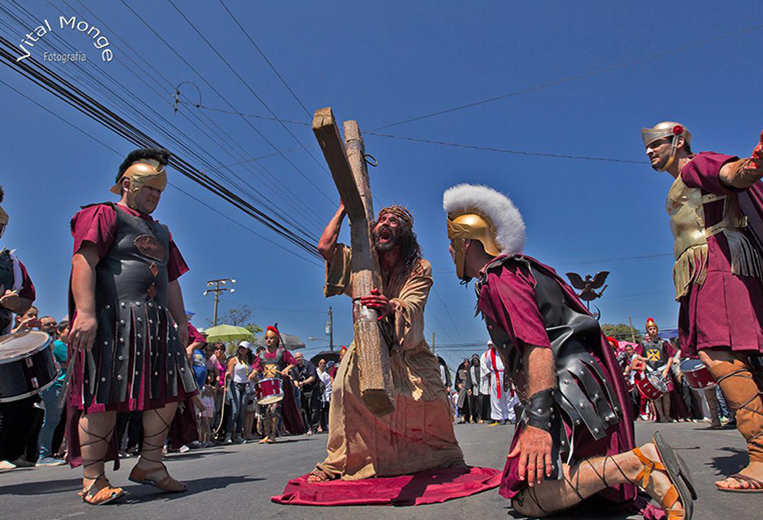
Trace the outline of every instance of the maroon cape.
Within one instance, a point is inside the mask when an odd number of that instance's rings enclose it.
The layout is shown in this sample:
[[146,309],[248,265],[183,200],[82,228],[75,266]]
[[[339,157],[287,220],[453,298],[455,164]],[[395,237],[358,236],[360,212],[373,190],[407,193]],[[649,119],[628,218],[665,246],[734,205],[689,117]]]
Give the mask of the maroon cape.
[[305,433],[305,427],[303,423],[300,411],[300,405],[296,402],[293,384],[291,378],[285,377],[283,381],[284,385],[284,397],[281,409],[284,428],[292,435],[300,435]]

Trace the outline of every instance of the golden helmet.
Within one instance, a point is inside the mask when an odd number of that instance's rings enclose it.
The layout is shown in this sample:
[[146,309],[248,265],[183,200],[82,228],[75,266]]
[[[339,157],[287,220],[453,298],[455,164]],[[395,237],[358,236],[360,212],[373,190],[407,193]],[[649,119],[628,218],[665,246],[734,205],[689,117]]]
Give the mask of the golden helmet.
[[478,240],[488,255],[495,256],[506,253],[522,253],[525,240],[525,226],[520,213],[508,197],[486,186],[462,184],[448,189],[443,195],[443,205],[448,217],[447,226],[449,238],[452,242],[457,275],[461,279],[465,278],[465,271],[466,240]]

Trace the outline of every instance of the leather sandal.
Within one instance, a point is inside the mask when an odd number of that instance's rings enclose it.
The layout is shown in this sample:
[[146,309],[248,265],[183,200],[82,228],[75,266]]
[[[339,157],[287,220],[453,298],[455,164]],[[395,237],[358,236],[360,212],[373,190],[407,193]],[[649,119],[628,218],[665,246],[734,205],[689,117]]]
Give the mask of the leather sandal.
[[77,494],[82,497],[83,502],[96,506],[108,504],[117,500],[125,495],[123,488],[114,488],[107,481],[105,486],[97,491],[95,494],[91,494],[97,482],[97,479],[87,491],[84,490]]
[[[667,515],[667,520],[691,520],[693,512],[693,500],[696,496],[688,469],[683,461],[662,438],[657,431],[653,437],[655,447],[661,460],[657,461],[650,459],[637,447],[632,451],[645,466],[636,477],[634,483],[643,489],[647,488],[653,471],[662,471],[667,475],[672,485],[659,501],[661,506]],[[673,509],[678,502],[684,509]]]
[[[174,493],[185,492],[187,488],[186,484],[176,480],[169,475],[166,466],[160,463],[160,467],[145,470],[136,465],[130,473],[129,480],[136,483],[150,485],[165,492]],[[152,478],[148,478],[149,475],[153,475],[160,472],[164,472],[166,476],[158,480]]]
[[742,487],[737,489],[731,488],[725,488],[717,486],[718,490],[725,492],[738,493],[763,493],[763,481],[739,473],[728,476],[727,478],[735,479]]

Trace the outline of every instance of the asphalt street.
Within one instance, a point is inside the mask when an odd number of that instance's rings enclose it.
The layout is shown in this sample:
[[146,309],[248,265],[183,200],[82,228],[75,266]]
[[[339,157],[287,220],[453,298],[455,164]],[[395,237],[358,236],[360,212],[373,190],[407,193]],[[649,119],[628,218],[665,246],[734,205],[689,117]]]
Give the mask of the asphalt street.
[[[170,455],[166,462],[174,477],[185,481],[189,488],[187,494],[165,495],[150,487],[131,483],[126,479],[136,459],[126,459],[118,472],[110,472],[112,484],[125,487],[129,495],[118,503],[102,507],[94,507],[82,503],[76,493],[80,488],[81,470],[71,470],[67,467],[20,469],[0,473],[0,519],[51,520],[71,518],[221,520],[254,519],[382,519],[467,519],[523,518],[511,510],[510,503],[493,490],[475,496],[434,505],[407,507],[364,506],[360,507],[313,507],[276,505],[269,500],[272,495],[280,494],[288,480],[308,472],[324,455],[326,435],[288,437],[271,446],[251,444],[212,448]],[[683,448],[680,452],[690,467],[700,496],[695,509],[694,519],[729,519],[760,518],[763,496],[722,493],[714,489],[713,482],[719,475],[738,471],[745,459],[742,437],[734,430],[711,431],[703,424],[684,423],[656,425],[638,422],[636,432],[639,443],[647,442],[658,426],[672,446]],[[456,431],[468,464],[502,468],[512,430],[512,426],[456,425]],[[606,511],[581,511],[554,517],[565,519],[602,518],[639,518]]]

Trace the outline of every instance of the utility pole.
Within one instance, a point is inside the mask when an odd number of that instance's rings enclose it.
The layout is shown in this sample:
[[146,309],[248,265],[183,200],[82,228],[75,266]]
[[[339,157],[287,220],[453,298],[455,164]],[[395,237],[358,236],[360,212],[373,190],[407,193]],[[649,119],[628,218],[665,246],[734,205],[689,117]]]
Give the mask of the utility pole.
[[432,335],[432,353],[435,354],[435,333],[433,330]]
[[229,282],[233,284],[237,283],[235,279],[230,279],[226,278],[224,279],[219,279],[211,280],[207,282],[208,289],[204,291],[203,295],[206,296],[210,293],[214,293],[213,326],[217,326],[218,309],[219,297],[220,293],[228,291],[231,293],[235,292],[234,288],[221,287]]
[[631,330],[630,330],[632,338],[632,342],[635,344],[637,343],[634,331],[633,322],[632,324],[632,319],[629,315],[629,325]]
[[331,352],[333,352],[333,346],[334,348],[333,339],[333,313],[332,308],[330,305],[328,312],[328,319],[329,341],[329,347]]

